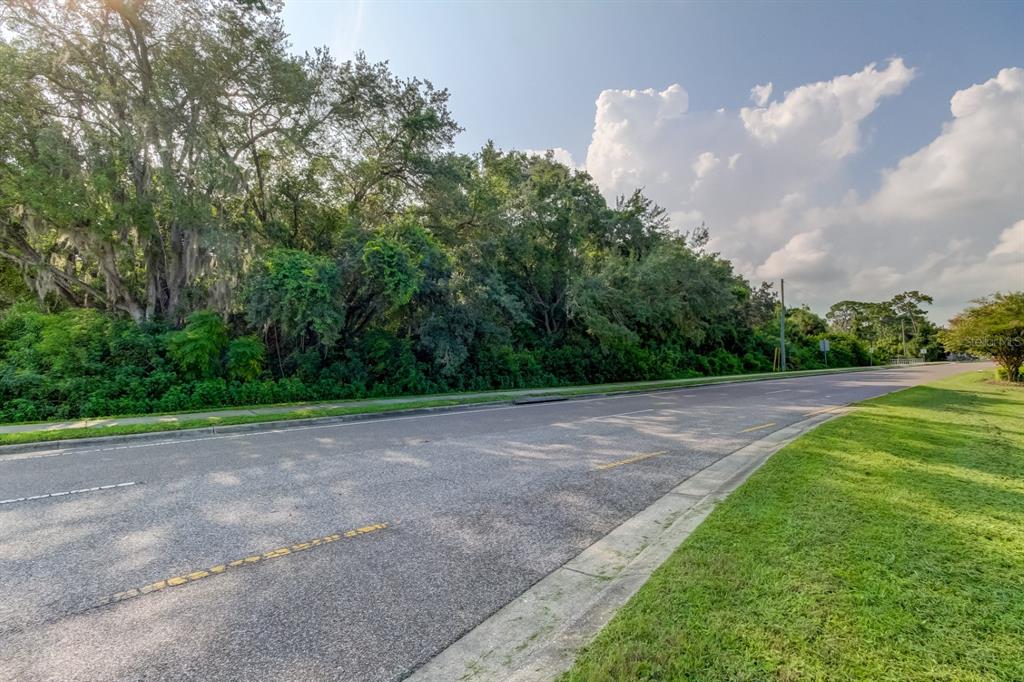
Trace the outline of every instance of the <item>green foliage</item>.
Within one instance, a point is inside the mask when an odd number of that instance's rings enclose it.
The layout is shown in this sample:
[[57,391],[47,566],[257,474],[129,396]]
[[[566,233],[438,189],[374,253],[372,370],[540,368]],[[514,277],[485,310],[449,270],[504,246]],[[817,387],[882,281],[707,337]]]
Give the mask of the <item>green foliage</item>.
[[231,340],[227,349],[227,373],[230,380],[244,382],[255,381],[262,373],[266,356],[266,347],[262,340],[252,334]]
[[409,253],[398,244],[385,239],[377,239],[367,243],[362,258],[366,273],[369,278],[378,282],[382,292],[391,306],[397,307],[409,302],[416,290],[418,283],[415,276],[415,268]]
[[168,354],[177,365],[182,374],[191,378],[207,378],[215,376],[221,372],[223,357],[228,345],[228,329],[219,315],[210,311],[196,311],[189,316],[187,324],[183,330],[169,333],[167,339]]
[[[299,58],[288,49],[278,3],[151,0],[145,3],[45,3],[11,0],[0,20],[0,308],[0,419],[41,419],[376,395],[682,377],[769,370],[776,341],[775,297],[770,285],[753,286],[716,254],[707,252],[708,230],[704,225],[682,236],[672,230],[665,212],[638,190],[609,204],[588,174],[543,157],[486,146],[474,156],[449,151],[458,127],[448,110],[448,93],[418,79],[402,79],[360,55],[340,63],[323,50]],[[879,355],[893,351],[892,334],[861,335],[881,325],[870,319],[838,332],[832,364],[865,364],[865,343]],[[796,367],[821,367],[816,343],[828,330],[810,310],[790,310],[791,352]],[[882,318],[907,321],[914,352],[932,337],[919,309],[928,297],[909,291],[890,301]]]
[[981,299],[952,319],[948,330],[941,334],[942,343],[949,350],[970,355],[991,357],[999,365],[1005,380],[1016,382],[1024,380],[1022,369],[1024,362],[1024,292],[1012,292],[1007,294],[997,293],[990,297]]
[[31,293],[25,284],[24,279],[13,264],[0,258],[0,309],[8,307],[19,301],[29,299]]
[[367,242],[363,248],[362,257],[363,275],[380,293],[385,309],[394,309],[409,303],[422,282],[423,274],[419,267],[419,258],[403,243],[397,239],[386,236],[381,236]]
[[[448,93],[418,79],[397,79],[384,64],[371,64],[361,54],[339,63],[325,50],[294,56],[282,27],[280,3],[257,3],[264,11],[212,0],[154,0],[150,2],[45,2],[10,0],[0,16],[0,251],[0,260],[16,264],[40,297],[127,314],[137,321],[181,318],[194,308],[220,307],[223,283],[244,275],[252,250],[279,247],[326,251],[340,244],[339,228],[354,225],[378,226],[407,207],[416,188],[423,187],[458,128],[447,109]],[[8,273],[0,270],[0,299],[5,295]]]
[[824,334],[827,329],[826,321],[815,314],[807,306],[788,309],[786,317],[786,333],[800,339],[809,339]]
[[864,344],[875,361],[882,363],[901,356],[939,360],[945,356],[945,352],[939,340],[939,329],[927,319],[923,306],[933,303],[931,297],[918,291],[909,291],[898,294],[888,301],[874,302],[842,301],[833,305],[826,317],[832,330],[850,335]]
[[163,394],[178,378],[172,364],[165,358],[162,327],[141,328],[130,321],[116,320],[92,310],[74,309],[55,314],[40,313],[33,304],[23,303],[9,308],[0,317],[0,421],[21,421],[146,412],[152,411],[151,397]]
[[277,249],[270,252],[254,266],[243,298],[247,319],[250,324],[265,331],[273,331],[288,342],[304,348],[308,345],[330,346],[337,341],[345,319],[345,309],[339,305],[341,281],[338,266],[328,258],[292,249]]
[[740,314],[746,285],[733,274],[729,265],[716,257],[692,252],[682,240],[666,238],[640,258],[610,256],[600,263],[593,277],[577,279],[569,295],[571,312],[586,325],[588,331],[605,347],[650,343],[689,342],[699,347],[703,344],[714,346],[722,342],[723,327],[733,324],[733,319]]

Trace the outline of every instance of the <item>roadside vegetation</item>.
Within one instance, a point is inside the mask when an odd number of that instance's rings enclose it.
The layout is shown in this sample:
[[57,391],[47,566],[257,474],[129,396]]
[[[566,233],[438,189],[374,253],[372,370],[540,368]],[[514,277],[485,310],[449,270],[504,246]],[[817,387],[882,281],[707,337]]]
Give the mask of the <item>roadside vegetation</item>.
[[980,680],[1024,679],[1024,494],[1024,389],[994,382],[975,372],[865,402],[850,415],[827,423],[783,449],[712,513],[579,657],[565,681],[865,679],[882,680],[933,679]]
[[997,378],[1011,382],[1023,382],[1022,367],[1024,363],[1024,292],[1012,292],[1007,294],[998,293],[993,296],[979,300],[951,320],[949,328],[940,334],[942,341],[951,351],[991,357],[998,365]]
[[[305,401],[706,376],[771,371],[778,342],[778,300],[770,284],[749,282],[708,246],[704,225],[670,225],[665,212],[638,191],[609,203],[586,173],[544,158],[487,146],[475,155],[453,153],[452,142],[459,129],[448,108],[448,93],[422,80],[397,78],[384,63],[338,59],[323,50],[301,56],[290,54],[277,3],[201,0],[122,3],[11,0],[0,17],[0,421],[34,421]],[[829,366],[880,364],[899,354],[937,359],[944,353],[924,312],[930,297],[912,290],[883,303],[840,302],[825,319],[799,306],[787,313],[789,368],[810,369],[825,366],[817,341],[830,340]]]
[[382,404],[371,404],[330,408],[301,407],[269,415],[229,415],[156,422],[152,423],[104,425],[75,428],[29,431],[0,434],[0,446],[94,437],[177,431],[211,427],[355,415],[368,415],[414,409],[432,408],[493,402],[495,398],[478,397],[472,398],[423,400]]
[[[574,397],[603,393],[624,393],[663,390],[670,388],[730,382],[758,381],[778,377],[775,373],[751,374],[644,382],[605,384],[544,389],[543,394],[526,391],[492,391],[481,393],[410,397],[384,401],[368,399],[335,406],[300,404],[265,406],[256,414],[207,414],[171,413],[164,415],[149,415],[146,422],[122,423],[115,419],[103,419],[90,425],[53,428],[53,423],[27,423],[42,427],[0,434],[0,446],[92,437],[174,431],[241,424],[264,423],[326,417],[378,414],[425,408],[501,403],[526,398]],[[800,376],[855,371],[851,368],[790,371],[786,376]]]

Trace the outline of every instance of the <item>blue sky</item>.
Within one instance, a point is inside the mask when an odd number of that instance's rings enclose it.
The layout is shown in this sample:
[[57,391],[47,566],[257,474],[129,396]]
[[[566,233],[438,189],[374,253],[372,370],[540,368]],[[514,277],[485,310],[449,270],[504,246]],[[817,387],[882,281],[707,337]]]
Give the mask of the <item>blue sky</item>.
[[[743,215],[715,209],[709,198],[673,190],[689,183],[690,159],[673,167],[667,160],[644,158],[639,148],[630,151],[633,175],[684,222],[699,215],[725,238],[734,226],[799,194],[806,205],[825,211],[851,190],[865,203],[882,188],[883,172],[936,141],[952,118],[949,99],[958,91],[986,83],[1006,67],[1024,67],[1024,3],[826,3],[338,2],[287,0],[283,18],[297,52],[327,44],[339,58],[363,49],[371,60],[388,60],[399,75],[422,77],[450,90],[452,112],[465,130],[456,143],[459,151],[475,151],[489,138],[504,148],[564,148],[579,165],[585,163],[595,130],[595,102],[603,91],[663,90],[678,83],[689,99],[677,115],[694,119],[723,107],[737,121],[742,107],[752,107],[750,88],[770,82],[774,85],[772,100],[781,100],[787,91],[857,73],[873,62],[882,70],[896,56],[912,74],[874,102],[868,113],[856,116],[857,148],[829,167],[829,182],[803,188],[793,182]],[[721,250],[755,275],[772,275],[765,261],[801,232],[774,235],[775,242],[760,249]],[[1002,232],[1024,214],[1011,204],[994,216],[977,254],[999,247]],[[667,132],[659,144],[692,152],[708,129],[695,124],[689,131]],[[620,191],[607,159],[594,158],[585,165],[607,192]],[[893,273],[907,268],[907,263],[878,264],[865,260],[861,265],[885,266]],[[721,140],[722,153],[710,147],[711,159],[722,159],[731,142]],[[959,235],[944,229],[945,251]],[[634,128],[655,125],[641,116],[630,123]],[[765,158],[759,172],[772,175],[771,161]],[[808,280],[819,284],[828,279],[820,271]],[[1011,269],[1005,286],[1014,286],[1016,271]],[[914,249],[914,240],[894,248]],[[864,295],[882,293],[862,286]],[[1012,94],[1016,85],[1001,90]]]
[[457,144],[461,151],[476,151],[489,137],[505,148],[564,148],[582,160],[592,135],[595,97],[605,88],[662,88],[678,82],[689,91],[691,105],[706,109],[744,106],[750,86],[772,80],[777,91],[859,70],[867,64],[899,55],[920,72],[907,96],[885,103],[885,120],[875,123],[860,165],[865,172],[895,160],[933,138],[948,115],[948,100],[955,90],[989,78],[1000,68],[1024,62],[1024,3],[740,3],[350,2],[319,0],[287,0],[283,16],[297,52],[328,44],[339,58],[363,49],[372,60],[388,60],[399,75],[423,77],[451,91],[454,114],[465,130]]

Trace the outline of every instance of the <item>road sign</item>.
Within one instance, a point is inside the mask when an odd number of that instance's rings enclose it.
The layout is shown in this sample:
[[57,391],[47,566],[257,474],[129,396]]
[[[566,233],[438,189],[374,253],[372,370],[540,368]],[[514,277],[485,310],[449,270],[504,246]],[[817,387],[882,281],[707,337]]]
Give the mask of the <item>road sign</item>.
[[819,342],[819,349],[823,352],[828,352],[830,349],[830,345],[828,339],[821,339]]

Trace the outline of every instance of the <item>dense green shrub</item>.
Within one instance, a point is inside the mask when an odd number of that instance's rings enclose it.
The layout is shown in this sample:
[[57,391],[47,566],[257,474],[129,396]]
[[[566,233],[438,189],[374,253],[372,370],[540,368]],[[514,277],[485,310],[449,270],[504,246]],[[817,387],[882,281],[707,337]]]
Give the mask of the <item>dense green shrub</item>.
[[[1001,366],[997,366],[994,371],[994,376],[997,381],[1010,381],[1010,375],[1007,369]],[[1024,370],[1024,366],[1020,366],[1017,370],[1018,377]]]
[[288,342],[304,348],[308,345],[330,346],[337,340],[344,322],[344,309],[339,304],[341,274],[336,263],[328,258],[292,249],[274,249],[258,262],[250,276],[243,297],[248,323],[257,328],[266,329],[273,328]]
[[221,373],[223,357],[228,345],[228,329],[222,318],[214,312],[201,310],[190,314],[184,330],[172,332],[167,336],[167,351],[184,375],[194,378],[205,378],[217,376]]
[[[204,310],[192,314],[182,330],[169,332],[161,325],[139,325],[89,310],[73,309],[53,314],[41,313],[33,304],[21,303],[0,314],[0,422],[27,421],[197,410],[217,407],[343,399],[462,390],[510,389],[601,382],[666,379],[770,370],[772,345],[769,332],[751,334],[747,349],[670,342],[652,345],[622,343],[608,348],[586,335],[574,335],[559,346],[519,347],[479,339],[467,348],[467,358],[456,375],[445,373],[427,357],[420,357],[412,340],[384,330],[370,330],[341,355],[326,353],[319,347],[293,350],[284,360],[267,364],[267,348],[259,337],[245,334],[229,340],[229,326],[220,315]],[[868,357],[862,345],[851,336],[831,332],[823,335],[831,341],[830,366],[866,364]],[[823,367],[816,336],[790,344],[790,364],[795,369]]]
[[266,354],[266,347],[262,340],[252,335],[247,335],[232,340],[229,344],[227,350],[227,372],[230,379],[243,382],[252,381],[259,377],[262,372]]

